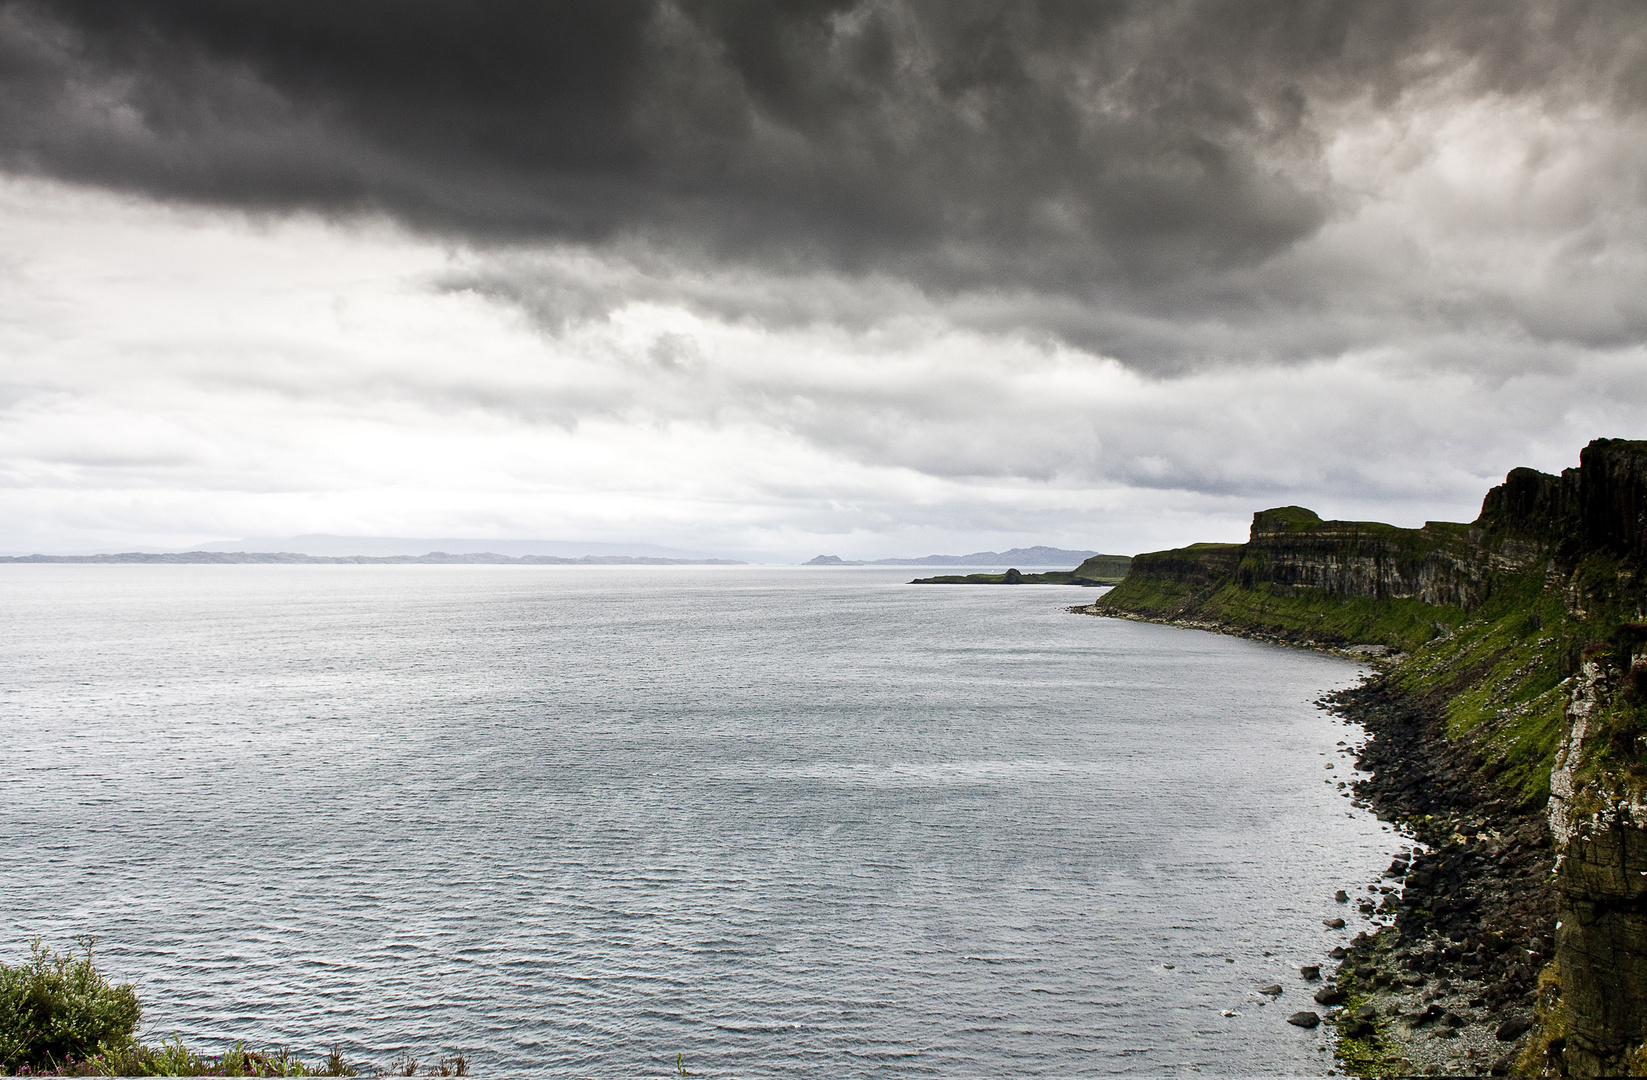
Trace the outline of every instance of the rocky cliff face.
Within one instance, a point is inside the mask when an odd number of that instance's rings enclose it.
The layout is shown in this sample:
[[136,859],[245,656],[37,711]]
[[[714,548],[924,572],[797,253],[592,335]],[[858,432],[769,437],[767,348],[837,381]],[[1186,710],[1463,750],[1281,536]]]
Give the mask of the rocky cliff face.
[[1124,583],[1084,611],[1172,621],[1315,644],[1378,645],[1405,651],[1388,682],[1442,718],[1448,736],[1479,764],[1480,773],[1525,808],[1546,799],[1558,868],[1555,961],[1545,973],[1540,1025],[1523,1069],[1567,1076],[1647,1072],[1647,441],[1596,440],[1559,476],[1518,468],[1487,494],[1476,522],[1401,529],[1375,523],[1326,521],[1298,506],[1258,512],[1244,545],[1204,545],[1137,556]]
[[[1524,468],[1511,471],[1503,484],[1488,491],[1479,517],[1471,524],[1431,522],[1416,530],[1372,522],[1325,521],[1309,509],[1293,506],[1256,512],[1247,544],[1204,544],[1135,556],[1129,578],[1196,587],[1205,593],[1231,584],[1243,589],[1314,590],[1331,596],[1378,601],[1408,599],[1469,612],[1483,605],[1503,575],[1543,567],[1556,579],[1568,579],[1586,559],[1609,558],[1625,564],[1612,569],[1632,580],[1634,569],[1647,566],[1647,442],[1597,439],[1581,452],[1581,466],[1555,476]],[[1614,600],[1635,582],[1614,578],[1603,590]],[[1127,593],[1121,590],[1109,604],[1125,608]]]
[[1598,439],[1581,451],[1579,468],[1566,470],[1558,477],[1523,468],[1511,471],[1503,485],[1489,492],[1476,525],[1486,531],[1550,547],[1556,558],[1573,563],[1588,555],[1604,553],[1639,560],[1647,557],[1647,442]]
[[1155,581],[1168,581],[1213,589],[1228,579],[1235,571],[1245,550],[1245,545],[1204,543],[1182,548],[1134,556],[1126,576]]
[[1529,1067],[1569,1075],[1639,1075],[1647,1065],[1647,808],[1643,801],[1643,687],[1647,687],[1647,627],[1625,623],[1607,642],[1589,650],[1571,684],[1565,737],[1555,756],[1548,815],[1558,857],[1556,955],[1541,1004],[1542,1050],[1526,1063]]
[[1247,544],[1204,544],[1135,556],[1132,574],[1152,579],[1212,588],[1231,583],[1247,589],[1265,586],[1314,589],[1336,596],[1375,599],[1417,598],[1427,603],[1468,607],[1479,601],[1480,579],[1466,526],[1428,522],[1422,529],[1411,530],[1370,522],[1325,521],[1303,507],[1283,507],[1255,513]]
[[1260,584],[1317,589],[1330,595],[1378,600],[1415,599],[1428,604],[1472,609],[1483,600],[1484,582],[1476,550],[1468,541],[1468,528],[1450,523],[1428,523],[1419,530],[1403,529],[1377,523],[1325,521],[1306,509],[1290,507],[1256,513],[1237,575],[1237,583],[1248,589]]

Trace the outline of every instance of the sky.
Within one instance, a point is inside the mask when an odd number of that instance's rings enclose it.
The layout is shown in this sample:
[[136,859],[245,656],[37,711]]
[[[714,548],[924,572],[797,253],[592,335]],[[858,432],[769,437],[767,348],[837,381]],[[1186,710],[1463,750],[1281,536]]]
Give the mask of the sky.
[[465,3],[410,0],[0,0],[0,552],[117,550],[312,533],[652,543],[762,561],[957,553],[1041,544],[1124,553],[1244,536],[1254,510],[1283,504],[1404,525],[1474,518],[1486,489],[1513,467],[1569,468],[1592,437],[1647,438],[1647,23],[1637,3],[1013,0],[610,0]]

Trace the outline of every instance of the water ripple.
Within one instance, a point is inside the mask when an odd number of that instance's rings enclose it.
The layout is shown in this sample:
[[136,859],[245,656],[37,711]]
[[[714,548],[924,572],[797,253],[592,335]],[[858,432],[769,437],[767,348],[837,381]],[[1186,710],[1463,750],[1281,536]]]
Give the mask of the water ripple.
[[1356,670],[1327,658],[1173,629],[1064,615],[1058,589],[906,589],[891,572],[681,568],[8,566],[1,570],[0,835],[11,871],[0,882],[0,956],[13,961],[28,937],[98,933],[104,966],[139,985],[148,1032],[210,1043],[237,1037],[317,1055],[336,1043],[361,1060],[463,1048],[487,1074],[669,1075],[679,1052],[698,1075],[793,1076],[799,1070],[917,1076],[1324,1072],[1322,1036],[1285,1025],[1286,1007],[1251,992],[1344,939],[1320,930],[1334,888],[1375,871],[1395,839],[1320,782],[1321,759],[1352,734],[1308,704]]

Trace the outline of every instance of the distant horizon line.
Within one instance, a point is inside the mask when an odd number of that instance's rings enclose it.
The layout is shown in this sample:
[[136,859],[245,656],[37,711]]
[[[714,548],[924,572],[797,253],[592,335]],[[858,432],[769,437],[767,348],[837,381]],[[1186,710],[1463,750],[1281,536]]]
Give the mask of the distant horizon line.
[[176,551],[113,551],[66,554],[54,553],[0,554],[2,564],[337,565],[606,565],[796,566],[821,568],[954,566],[989,567],[1016,564],[1035,567],[1077,565],[1087,557],[1076,551],[1043,547],[1036,549],[1011,549],[1006,552],[979,552],[966,555],[932,555],[917,557],[891,557],[873,560],[847,560],[823,555],[804,562],[781,561],[767,562],[713,557],[675,558],[647,555],[590,554],[573,556],[535,554],[511,555],[491,551],[451,552],[437,550],[416,554],[373,555],[360,553],[328,555],[289,551],[215,551],[199,549]]
[[150,564],[367,565],[371,564],[504,565],[751,565],[742,560],[712,558],[698,559],[675,559],[645,556],[609,555],[591,555],[576,557],[545,555],[510,556],[492,552],[453,553],[434,551],[418,555],[316,555],[298,552],[230,552],[191,550],[168,552],[119,552],[69,555],[40,554],[0,556],[2,563],[66,564],[81,563],[116,564]]
[[0,553],[0,562],[202,563],[371,563],[432,563],[643,564],[873,566],[989,566],[1013,564],[1059,566],[1068,561],[1072,567],[1097,552],[1040,545],[954,555],[938,554],[849,559],[823,554],[804,561],[770,552],[707,551],[645,543],[486,538],[361,536],[313,533],[285,537],[249,537],[238,540],[207,541],[187,548],[161,548],[145,545],[72,550],[41,548]]
[[1063,568],[1068,560],[976,560],[961,556],[935,556],[828,562],[757,561],[728,559],[674,559],[640,556],[511,556],[494,553],[463,553],[431,552],[420,555],[371,556],[367,555],[320,556],[289,552],[126,552],[55,554],[0,555],[0,564],[198,565],[507,565],[540,566],[697,566],[789,567],[815,569],[861,569],[945,566],[977,568],[1006,567],[1010,564],[1036,569]]

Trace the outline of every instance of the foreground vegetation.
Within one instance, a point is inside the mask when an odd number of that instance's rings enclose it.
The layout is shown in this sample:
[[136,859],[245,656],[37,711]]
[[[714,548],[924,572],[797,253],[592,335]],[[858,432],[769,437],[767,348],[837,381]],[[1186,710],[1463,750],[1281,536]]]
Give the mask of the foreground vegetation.
[[305,1061],[282,1050],[248,1051],[241,1042],[220,1056],[200,1054],[176,1039],[146,1046],[135,1037],[142,1010],[131,984],[113,985],[93,965],[93,938],[76,938],[85,955],[52,952],[37,938],[31,943],[29,960],[13,967],[0,963],[0,1073],[23,1076],[207,1076],[256,1077],[383,1075],[402,1076],[468,1076],[468,1061],[461,1055],[446,1056],[427,1066],[405,1054],[385,1069],[367,1069],[346,1063],[337,1047],[321,1061]]

